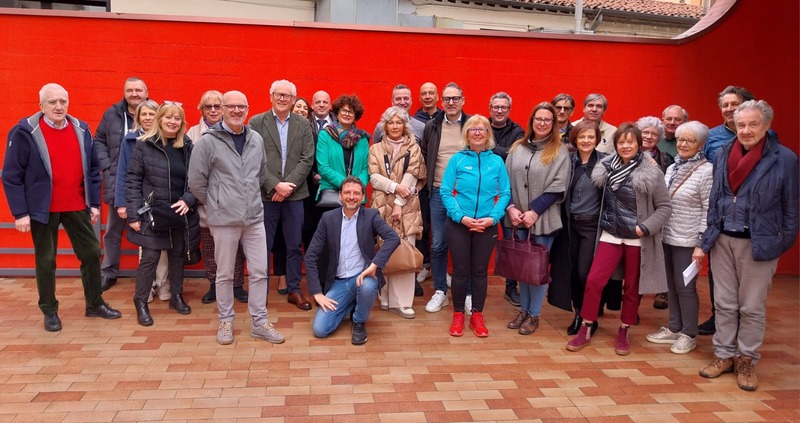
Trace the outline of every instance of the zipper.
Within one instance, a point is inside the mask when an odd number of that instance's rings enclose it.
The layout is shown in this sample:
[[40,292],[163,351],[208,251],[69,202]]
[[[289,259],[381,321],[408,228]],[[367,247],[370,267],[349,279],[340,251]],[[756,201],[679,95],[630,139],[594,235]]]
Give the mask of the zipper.
[[475,212],[473,218],[473,219],[477,219],[478,210],[480,202],[480,194],[482,174],[481,167],[480,153],[477,154],[478,164],[478,187],[476,197],[476,201]]
[[[166,146],[160,147],[156,141],[154,144],[165,156],[167,163],[167,168],[168,172],[167,176],[170,204],[170,206],[172,202],[171,193],[171,170],[170,163],[168,155],[166,151]],[[171,231],[169,231],[170,249],[173,248],[173,242],[171,234]]]

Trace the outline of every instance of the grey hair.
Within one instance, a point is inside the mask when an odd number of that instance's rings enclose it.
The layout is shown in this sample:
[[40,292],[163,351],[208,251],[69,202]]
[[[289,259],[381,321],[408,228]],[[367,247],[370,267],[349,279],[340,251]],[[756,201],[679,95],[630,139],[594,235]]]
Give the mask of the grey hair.
[[506,93],[502,91],[500,91],[491,96],[489,105],[491,109],[492,102],[496,99],[504,99],[508,100],[509,104],[509,109],[511,108],[512,102],[512,98]]
[[405,89],[406,89],[410,91],[412,90],[407,86],[406,85],[401,83],[402,84],[396,84],[398,85],[394,86],[392,90],[393,92],[398,90]]
[[583,102],[584,107],[590,102],[600,99],[603,102],[604,110],[606,110],[608,106],[608,102],[607,99],[604,95],[597,93],[594,93],[587,95]]
[[734,112],[734,122],[738,122],[738,116],[741,112],[749,110],[757,110],[760,112],[762,121],[766,126],[770,125],[774,117],[774,112],[772,108],[766,101],[762,100],[749,100],[742,103]]
[[692,133],[699,143],[701,147],[705,144],[708,138],[709,134],[709,128],[704,124],[698,121],[688,121],[678,126],[675,132],[676,138],[681,137],[681,135],[687,132]]
[[56,83],[47,83],[40,89],[39,94],[40,104],[44,103],[46,99],[46,92],[51,89],[56,89],[63,90],[67,95],[67,99],[69,96],[67,90],[62,86]]
[[662,113],[662,117],[666,115],[668,111],[674,108],[679,108],[684,118],[684,121],[687,121],[689,118],[688,112],[680,106],[678,105],[673,104],[668,106],[664,109]]
[[[383,130],[385,136],[388,134],[387,127],[388,122],[395,116],[399,117],[404,123],[404,136],[414,133],[410,123],[410,117],[408,111],[401,107],[397,106],[391,106],[385,110],[383,114],[380,122],[380,126]],[[376,140],[377,142],[381,140]]]
[[461,87],[457,84],[454,82],[449,82],[444,88],[444,89],[449,88],[454,88],[458,90],[460,96],[463,96],[463,91]]
[[291,82],[285,79],[280,79],[282,80],[277,80],[273,82],[270,88],[269,93],[271,95],[273,95],[278,85],[282,85],[285,84],[289,86],[291,91],[292,96],[296,96],[297,94],[296,85]]
[[648,116],[640,118],[636,121],[635,125],[641,130],[645,129],[643,128],[653,127],[657,128],[658,133],[659,137],[659,142],[665,138],[665,131],[664,126],[661,120],[654,116]]
[[561,93],[552,99],[551,103],[554,107],[558,101],[567,101],[570,103],[570,107],[574,108],[575,106],[575,102],[574,98],[570,95],[565,93]]
[[723,91],[719,93],[718,100],[718,106],[722,107],[721,106],[722,99],[725,95],[732,94],[737,96],[743,102],[751,100],[755,100],[755,96],[748,90],[742,87],[737,86],[729,85]]

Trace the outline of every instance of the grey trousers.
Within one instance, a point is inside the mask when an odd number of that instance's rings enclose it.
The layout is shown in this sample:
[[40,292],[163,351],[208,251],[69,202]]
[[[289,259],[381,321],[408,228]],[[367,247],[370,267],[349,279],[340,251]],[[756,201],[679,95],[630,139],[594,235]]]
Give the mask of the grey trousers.
[[120,218],[113,206],[109,206],[108,217],[106,224],[106,229],[103,238],[103,259],[101,265],[101,275],[110,278],[117,278],[120,264],[120,253],[122,236],[127,227],[127,223],[125,219]]
[[209,226],[215,245],[215,251],[214,255],[217,266],[216,285],[216,295],[220,322],[233,322],[235,317],[233,306],[234,301],[233,292],[233,279],[236,255],[240,242],[248,265],[249,283],[249,292],[248,309],[252,317],[252,323],[257,326],[267,323],[268,259],[265,228],[262,221],[248,226]]
[[699,300],[696,288],[697,277],[693,278],[689,284],[685,286],[682,273],[692,262],[693,247],[685,247],[669,245],[665,243],[663,245],[668,287],[669,317],[668,326],[672,332],[680,332],[694,338],[698,332],[698,322]]
[[761,357],[757,351],[762,344],[765,331],[767,294],[777,267],[778,259],[767,261],[753,261],[751,240],[735,238],[720,234],[712,250],[714,259],[710,262],[714,273],[716,318],[716,332],[713,337],[713,345],[716,356],[723,359],[741,355],[752,357],[755,364]]

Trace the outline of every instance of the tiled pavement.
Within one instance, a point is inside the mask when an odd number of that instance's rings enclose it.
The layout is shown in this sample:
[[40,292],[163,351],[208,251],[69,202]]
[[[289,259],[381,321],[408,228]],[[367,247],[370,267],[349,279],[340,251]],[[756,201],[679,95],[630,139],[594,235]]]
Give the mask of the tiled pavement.
[[[151,306],[156,325],[145,328],[137,325],[131,299],[133,282],[124,278],[104,297],[124,314],[120,321],[84,318],[80,280],[64,277],[57,282],[64,330],[56,334],[44,332],[33,279],[0,279],[0,422],[185,421],[333,422],[544,421],[607,422],[697,422],[800,421],[800,297],[797,277],[776,278],[769,296],[768,326],[762,362],[756,367],[760,385],[756,393],[739,390],[731,373],[710,381],[696,374],[712,354],[710,337],[700,337],[698,349],[687,355],[670,354],[667,346],[646,343],[644,336],[664,323],[668,312],[652,309],[652,297],[645,297],[641,308],[642,324],[631,329],[632,354],[622,358],[612,351],[618,312],[607,312],[591,346],[578,353],[567,353],[565,329],[572,316],[546,305],[540,331],[529,337],[504,328],[517,310],[502,299],[502,282],[492,277],[485,315],[491,334],[482,340],[469,333],[458,339],[447,336],[451,308],[432,315],[424,311],[425,298],[416,298],[417,319],[406,320],[375,307],[368,326],[369,342],[364,346],[352,346],[347,325],[326,340],[315,339],[311,333],[311,312],[303,312],[284,302],[285,298],[271,292],[270,318],[286,336],[286,344],[276,345],[250,339],[245,305],[236,303],[235,345],[221,346],[215,342],[216,308],[198,301],[207,288],[205,280],[187,279],[185,297],[194,310],[190,316],[178,315],[157,299]],[[707,284],[699,281],[702,319],[708,314]],[[427,296],[432,288],[430,280],[424,285]]]

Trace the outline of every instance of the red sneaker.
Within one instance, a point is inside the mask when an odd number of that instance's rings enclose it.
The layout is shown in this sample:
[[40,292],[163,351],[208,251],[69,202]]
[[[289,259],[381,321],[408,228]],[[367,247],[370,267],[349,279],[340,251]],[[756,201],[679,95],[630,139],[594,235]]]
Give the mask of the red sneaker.
[[462,312],[453,312],[453,320],[449,332],[451,336],[459,337],[463,335],[463,328],[465,320],[464,313]]
[[473,329],[474,334],[478,337],[488,337],[489,333],[488,329],[485,325],[483,317],[482,312],[478,312],[474,311],[470,318],[470,328]]

